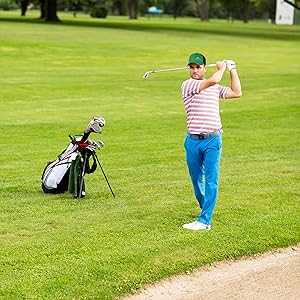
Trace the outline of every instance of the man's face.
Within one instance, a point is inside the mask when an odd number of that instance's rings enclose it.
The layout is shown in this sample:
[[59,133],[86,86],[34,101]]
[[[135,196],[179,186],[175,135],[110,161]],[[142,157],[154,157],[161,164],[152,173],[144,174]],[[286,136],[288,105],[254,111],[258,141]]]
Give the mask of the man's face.
[[204,79],[204,76],[207,69],[205,65],[200,65],[193,63],[192,62],[189,66],[190,70],[190,74],[191,78],[198,80],[203,79]]

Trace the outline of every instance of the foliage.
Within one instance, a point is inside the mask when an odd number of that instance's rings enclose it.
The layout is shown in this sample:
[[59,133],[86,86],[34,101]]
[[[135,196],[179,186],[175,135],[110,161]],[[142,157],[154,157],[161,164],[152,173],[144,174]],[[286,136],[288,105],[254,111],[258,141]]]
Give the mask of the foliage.
[[[62,24],[40,24],[37,12],[31,11],[25,19],[20,17],[18,12],[1,13],[0,51],[1,59],[1,78],[0,124],[2,131],[0,154],[0,242],[1,246],[0,299],[114,299],[135,291],[147,284],[218,261],[243,257],[298,243],[300,230],[299,163],[298,154],[300,150],[299,135],[299,26],[278,26],[261,22],[246,23],[218,20],[202,23],[193,18],[180,18],[176,21],[167,17],[131,21],[124,17],[112,17],[105,19],[93,19],[85,14],[79,14],[76,19],[70,14],[61,12]],[[243,94],[242,99],[221,102],[221,114],[224,128],[219,198],[210,232],[189,232],[182,229],[181,224],[194,220],[198,212],[185,162],[183,143],[186,131],[184,111],[180,95],[180,84],[189,74],[185,71],[152,74],[147,80],[141,79],[145,71],[186,65],[187,56],[194,51],[204,52],[211,63],[224,58],[235,59],[242,82]],[[97,153],[117,197],[113,199],[100,170],[86,177],[86,198],[78,202],[69,195],[47,195],[42,193],[40,177],[45,164],[56,157],[69,143],[68,133],[81,133],[93,115],[103,115],[107,122],[101,135],[91,135],[92,139],[105,141],[105,147]],[[230,75],[226,73],[222,83],[227,85]],[[278,63],[278,53],[284,53],[280,58],[280,69]]]
[[300,0],[285,0],[283,1],[297,9],[300,9]]
[[105,0],[89,0],[90,13],[91,17],[96,18],[106,18],[107,14],[108,14],[108,10],[107,5]]
[[[233,0],[153,0],[141,0],[133,2],[126,0],[57,0],[57,8],[59,11],[63,11],[67,9],[73,11],[91,11],[91,9],[97,5],[98,9],[93,9],[93,12],[98,11],[100,6],[101,8],[102,14],[117,15],[129,15],[130,11],[137,9],[140,16],[144,16],[150,6],[156,6],[159,8],[163,9],[164,13],[175,16],[190,16],[199,17],[199,11],[197,11],[196,1],[200,6],[200,14],[206,14],[205,10],[208,9],[208,18],[225,18],[241,20],[240,19],[248,20],[261,18],[275,20],[275,14],[276,0],[249,0],[245,1]],[[37,8],[39,4],[39,0],[32,0],[32,2]],[[137,2],[139,7],[130,9],[130,6]],[[1,0],[6,6],[12,0]],[[207,7],[205,8],[205,3],[208,3]]]
[[[270,16],[274,19],[275,6],[276,0],[249,0],[245,1],[233,0],[197,0],[202,10],[204,9],[204,3],[209,1],[209,18],[224,18],[243,19],[243,15],[247,15],[247,19],[260,18],[265,18],[266,14],[268,17]],[[182,1],[172,0],[164,1],[140,1],[150,5],[157,5],[164,9],[165,13],[173,15],[177,12],[182,16],[186,15],[191,16],[197,16],[196,4],[196,0],[186,0]]]
[[106,8],[104,6],[96,5],[91,8],[91,10],[90,15],[95,18],[106,18],[108,12]]
[[15,2],[16,1],[10,0],[0,0],[0,9],[8,11],[6,10],[12,10],[17,8],[17,6]]

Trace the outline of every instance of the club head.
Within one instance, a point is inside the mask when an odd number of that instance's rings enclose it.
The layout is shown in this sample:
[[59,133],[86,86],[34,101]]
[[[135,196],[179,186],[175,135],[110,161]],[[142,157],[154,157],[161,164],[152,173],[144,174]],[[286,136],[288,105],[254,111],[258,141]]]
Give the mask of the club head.
[[143,79],[147,79],[152,71],[147,71],[148,72],[145,72],[144,76],[143,74]]
[[104,147],[104,142],[100,140],[97,142],[95,143],[97,143],[97,147],[100,148]]
[[102,141],[92,141],[90,140],[88,141],[89,145],[87,148],[89,150],[93,152],[97,151],[96,150],[101,148],[104,147],[104,142]]

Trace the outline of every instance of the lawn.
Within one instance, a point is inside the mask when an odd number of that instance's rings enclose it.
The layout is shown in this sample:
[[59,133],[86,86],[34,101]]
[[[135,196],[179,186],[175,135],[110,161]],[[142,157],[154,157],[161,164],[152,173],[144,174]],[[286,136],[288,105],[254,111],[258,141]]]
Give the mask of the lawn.
[[[299,96],[300,64],[299,57],[300,35],[299,26],[278,26],[261,22],[240,23],[212,20],[205,24],[195,19],[147,18],[131,21],[126,18],[110,17],[104,20],[94,20],[83,14],[75,18],[65,13],[59,15],[63,24],[43,24],[36,20],[39,13],[31,10],[25,18],[19,17],[19,12],[9,13],[0,11],[0,71],[0,121],[2,136],[0,154],[1,185],[0,204],[0,299],[111,299],[135,292],[146,284],[217,261],[247,256],[298,243],[300,239],[300,189],[299,140],[300,111]],[[147,70],[186,66],[188,54],[198,51],[203,52],[210,63],[226,58],[236,60],[244,93],[241,99],[221,103],[221,115],[224,129],[219,198],[213,219],[212,230],[207,232],[192,232],[181,229],[181,224],[194,220],[198,213],[186,167],[183,143],[185,136],[185,115],[180,95],[181,82],[189,76],[187,71],[152,74],[146,81],[141,78]],[[117,198],[113,198],[100,170],[86,177],[87,197],[78,202],[68,194],[54,195],[44,194],[41,189],[41,174],[47,162],[54,159],[69,144],[69,133],[81,133],[94,115],[103,115],[107,123],[101,135],[92,134],[90,138],[104,141],[105,147],[98,151],[98,155]],[[225,75],[222,84],[229,84],[229,74]]]

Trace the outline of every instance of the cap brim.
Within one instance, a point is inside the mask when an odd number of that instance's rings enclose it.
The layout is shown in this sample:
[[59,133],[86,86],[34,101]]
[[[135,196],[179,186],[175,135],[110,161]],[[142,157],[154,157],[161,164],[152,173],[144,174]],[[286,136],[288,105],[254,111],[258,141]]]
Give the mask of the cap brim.
[[191,64],[204,65],[204,63],[200,64],[199,62],[191,61],[187,64],[190,65]]

